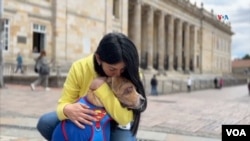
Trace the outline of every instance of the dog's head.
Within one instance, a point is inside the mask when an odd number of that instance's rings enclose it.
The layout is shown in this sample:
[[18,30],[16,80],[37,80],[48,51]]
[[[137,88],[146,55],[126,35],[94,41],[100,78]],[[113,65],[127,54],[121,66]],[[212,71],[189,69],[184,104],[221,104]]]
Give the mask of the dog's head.
[[145,101],[145,99],[138,93],[137,92],[135,87],[132,83],[132,82],[127,79],[123,77],[111,77],[107,79],[107,82],[113,91],[115,95],[123,106],[132,109],[140,109]]

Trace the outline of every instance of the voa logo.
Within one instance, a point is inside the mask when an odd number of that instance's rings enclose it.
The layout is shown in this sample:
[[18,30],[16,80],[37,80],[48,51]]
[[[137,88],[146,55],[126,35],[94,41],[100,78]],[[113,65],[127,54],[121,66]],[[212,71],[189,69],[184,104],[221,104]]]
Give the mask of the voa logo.
[[246,133],[244,129],[226,129],[227,135],[230,136],[246,136]]
[[226,15],[218,14],[217,17],[218,20],[221,21],[228,21],[229,19],[228,15]]

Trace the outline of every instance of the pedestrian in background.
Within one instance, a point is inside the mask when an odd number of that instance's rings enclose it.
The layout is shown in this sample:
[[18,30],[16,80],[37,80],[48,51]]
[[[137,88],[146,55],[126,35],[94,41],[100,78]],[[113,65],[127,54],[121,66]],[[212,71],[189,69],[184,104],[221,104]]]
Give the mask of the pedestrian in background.
[[188,92],[191,92],[192,82],[192,81],[191,77],[188,77],[187,84],[187,88]]
[[217,76],[214,80],[214,88],[216,89],[218,86],[218,81]]
[[17,63],[17,64],[16,68],[15,73],[17,73],[19,69],[21,72],[22,73],[24,73],[23,68],[23,59],[20,53],[19,52],[16,59]]
[[51,89],[48,86],[48,82],[50,70],[49,63],[46,57],[46,52],[41,50],[40,55],[35,61],[36,61],[35,66],[35,72],[39,74],[39,75],[38,79],[31,83],[30,85],[32,90],[35,90],[35,87],[38,85],[42,85],[43,81],[45,84],[44,86],[46,91],[48,91]]
[[157,87],[158,83],[157,78],[156,80],[156,75],[153,75],[152,79],[151,77],[151,83],[150,81],[151,85],[151,95],[158,95]]
[[224,82],[223,78],[220,78],[219,83],[219,87],[221,90],[222,86],[223,88]]

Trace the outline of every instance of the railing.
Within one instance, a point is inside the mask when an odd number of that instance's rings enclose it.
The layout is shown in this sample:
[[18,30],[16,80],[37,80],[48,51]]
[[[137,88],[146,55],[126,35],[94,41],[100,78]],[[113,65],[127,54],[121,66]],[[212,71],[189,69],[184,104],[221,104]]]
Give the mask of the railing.
[[[53,66],[51,68],[51,73],[56,75],[61,76],[62,73],[66,73],[68,71],[69,67],[64,67],[57,65]],[[4,63],[4,74],[6,75],[10,75],[14,73],[16,69],[17,64],[15,63]],[[34,64],[23,64],[23,68],[24,74],[27,74],[34,73]]]
[[[11,63],[8,62],[4,63],[4,69],[3,74],[6,75],[12,75],[14,72],[15,74],[15,72],[17,65],[16,63]],[[24,74],[27,74],[34,73],[34,64],[23,64],[23,70]]]

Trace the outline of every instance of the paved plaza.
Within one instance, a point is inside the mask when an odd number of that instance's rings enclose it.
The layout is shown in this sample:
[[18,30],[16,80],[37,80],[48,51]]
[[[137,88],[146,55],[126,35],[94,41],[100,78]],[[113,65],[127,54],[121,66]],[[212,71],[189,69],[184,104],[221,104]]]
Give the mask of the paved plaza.
[[[221,141],[221,124],[250,124],[250,97],[248,93],[246,85],[240,85],[242,86],[227,87],[220,89],[213,89],[188,93],[183,93],[169,94],[158,96],[148,96],[148,109],[143,113],[140,126],[140,130],[138,136],[141,140],[154,141]],[[61,88],[52,88],[51,91],[45,91],[41,88],[37,88],[36,91],[31,91],[30,87],[26,85],[20,85],[6,84],[6,88],[0,90],[0,141],[44,141],[35,128],[39,116],[47,112],[53,111],[56,107],[57,100],[61,94]]]

